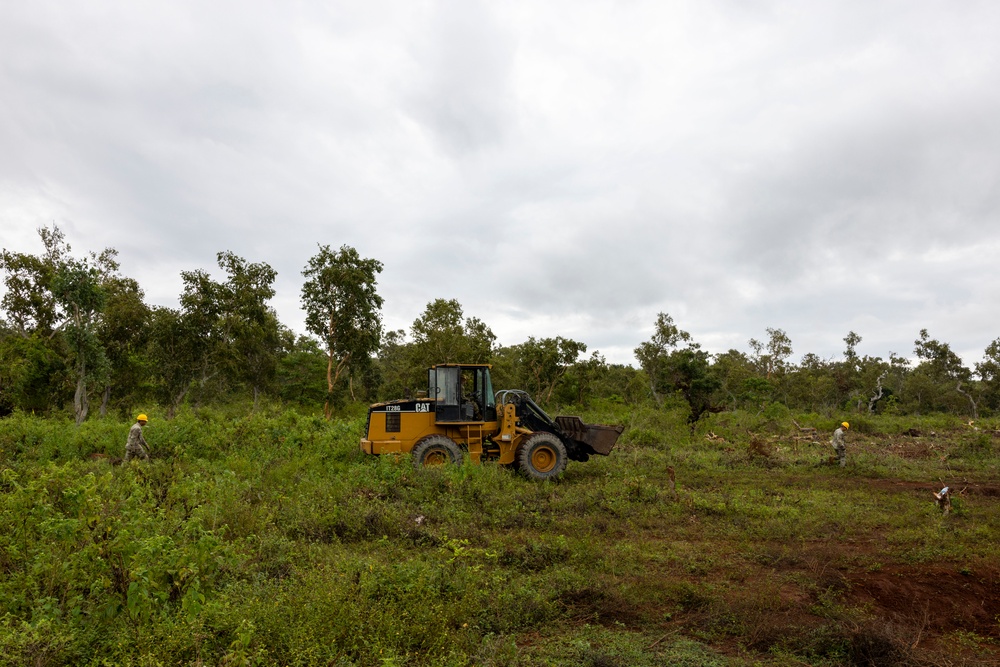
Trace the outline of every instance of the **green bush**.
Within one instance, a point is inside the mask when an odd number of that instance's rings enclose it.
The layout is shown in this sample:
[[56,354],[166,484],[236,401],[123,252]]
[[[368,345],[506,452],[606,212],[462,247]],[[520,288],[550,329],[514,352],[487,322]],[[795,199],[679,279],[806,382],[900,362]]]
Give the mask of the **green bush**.
[[[559,480],[528,482],[509,468],[490,463],[415,470],[409,457],[369,457],[357,448],[366,417],[349,409],[335,421],[267,407],[247,416],[226,408],[183,409],[169,421],[153,410],[147,433],[154,459],[113,466],[124,447],[129,421],[91,420],[78,427],[67,419],[12,414],[0,426],[0,664],[83,665],[216,664],[357,665],[727,664],[713,649],[741,644],[760,665],[872,656],[873,640],[844,630],[865,627],[862,616],[847,606],[840,573],[873,572],[870,553],[857,547],[878,538],[878,570],[947,562],[958,552],[969,571],[996,561],[1000,519],[991,495],[957,497],[952,513],[945,517],[911,481],[995,479],[998,469],[990,430],[974,431],[966,423],[875,415],[858,420],[847,469],[816,465],[827,454],[834,418],[811,414],[793,417],[799,425],[819,428],[817,441],[792,441],[799,432],[790,414],[708,414],[691,429],[682,410],[594,402],[585,421],[626,425],[621,444],[611,455],[571,464]],[[768,628],[770,613],[819,617],[817,629]],[[909,428],[939,433],[933,437],[899,438]],[[910,486],[876,483],[893,474]],[[885,443],[911,448],[908,459]]]

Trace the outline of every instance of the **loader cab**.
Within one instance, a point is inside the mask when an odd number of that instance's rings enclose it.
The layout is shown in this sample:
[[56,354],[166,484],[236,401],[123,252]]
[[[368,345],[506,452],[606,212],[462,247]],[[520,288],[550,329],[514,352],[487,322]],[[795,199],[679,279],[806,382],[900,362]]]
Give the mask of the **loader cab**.
[[477,365],[441,364],[431,367],[428,371],[428,397],[434,401],[435,418],[436,422],[473,422],[496,421],[497,417],[494,394],[490,377],[490,365]]

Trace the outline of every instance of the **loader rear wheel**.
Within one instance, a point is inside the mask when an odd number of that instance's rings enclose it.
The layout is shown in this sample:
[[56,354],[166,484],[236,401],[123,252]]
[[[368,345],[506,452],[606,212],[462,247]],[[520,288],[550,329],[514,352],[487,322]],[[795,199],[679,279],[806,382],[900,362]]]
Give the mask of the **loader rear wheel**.
[[463,457],[462,452],[458,445],[448,437],[441,435],[430,435],[421,440],[412,448],[412,455],[414,464],[417,468],[461,463]]
[[518,448],[516,459],[520,472],[530,479],[543,480],[555,478],[563,472],[567,463],[567,450],[557,436],[542,431],[531,436]]

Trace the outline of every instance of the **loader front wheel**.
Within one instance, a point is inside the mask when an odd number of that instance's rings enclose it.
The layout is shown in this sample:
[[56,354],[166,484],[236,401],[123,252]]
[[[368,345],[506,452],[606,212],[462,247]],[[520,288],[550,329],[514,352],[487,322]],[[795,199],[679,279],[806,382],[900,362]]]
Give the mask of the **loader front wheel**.
[[458,445],[448,437],[441,435],[431,435],[421,440],[413,447],[412,452],[413,461],[416,468],[462,463],[463,454]]
[[518,449],[516,460],[520,471],[528,478],[538,480],[543,480],[555,478],[563,472],[567,463],[567,452],[565,447],[558,437],[550,433],[542,432],[530,436]]

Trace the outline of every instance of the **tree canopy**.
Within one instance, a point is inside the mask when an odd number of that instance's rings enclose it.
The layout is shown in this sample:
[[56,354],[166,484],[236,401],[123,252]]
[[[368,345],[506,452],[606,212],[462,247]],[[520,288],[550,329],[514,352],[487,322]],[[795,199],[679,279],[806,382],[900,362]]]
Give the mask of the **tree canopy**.
[[806,352],[796,364],[790,335],[779,327],[766,327],[766,339],[749,338],[745,348],[711,354],[665,312],[656,315],[651,336],[633,349],[638,366],[608,363],[601,351],[566,336],[532,336],[510,345],[502,345],[485,319],[467,314],[458,299],[433,298],[407,329],[382,332],[382,298],[376,281],[384,265],[345,244],[336,249],[321,243],[302,271],[301,303],[307,330],[297,334],[281,323],[271,304],[277,273],[267,262],[247,260],[228,250],[215,256],[218,279],[200,267],[182,271],[178,308],[149,305],[139,282],[121,274],[115,249],[75,254],[58,226],[39,228],[41,250],[36,254],[0,251],[4,291],[0,304],[0,416],[13,410],[69,411],[79,423],[89,417],[91,396],[100,396],[100,413],[125,413],[156,403],[171,414],[182,406],[250,399],[255,407],[261,397],[323,407],[327,417],[344,401],[396,399],[424,388],[428,366],[448,362],[493,364],[494,387],[526,389],[541,403],[585,403],[592,400],[645,401],[664,407],[685,406],[693,423],[711,411],[744,409],[759,413],[779,407],[828,413],[955,413],[975,418],[1000,411],[1000,337],[988,344],[982,359],[970,369],[947,343],[920,329],[910,358],[891,352],[885,358],[859,354],[860,333],[847,332],[842,357],[827,359]]
[[324,410],[328,418],[331,413],[334,388],[345,369],[366,370],[370,364],[371,355],[378,349],[382,333],[381,316],[382,298],[377,292],[377,276],[382,270],[382,263],[374,259],[365,259],[352,247],[345,245],[333,252],[328,245],[320,245],[318,253],[311,258],[302,273],[306,280],[301,290],[303,308],[306,313],[306,329],[323,341],[327,356],[327,397]]

